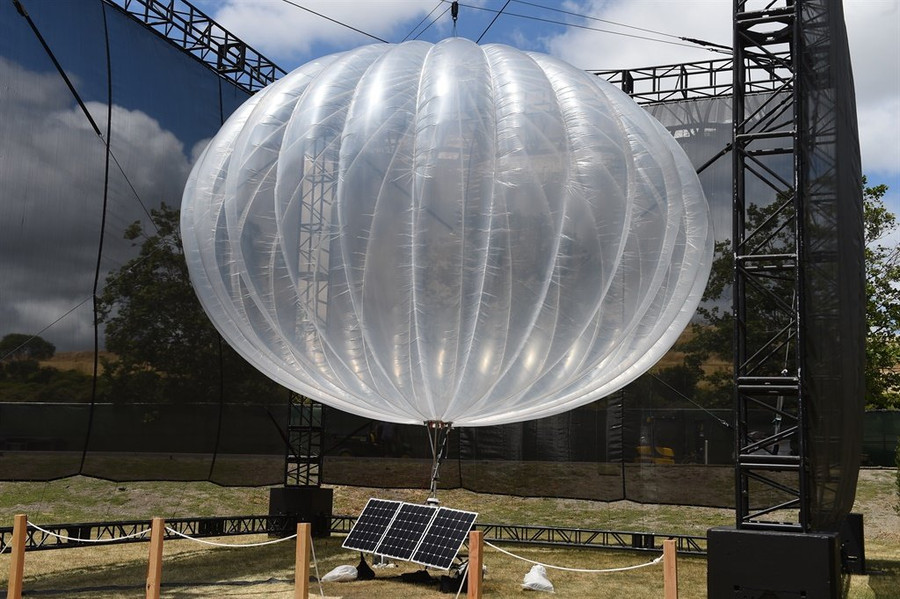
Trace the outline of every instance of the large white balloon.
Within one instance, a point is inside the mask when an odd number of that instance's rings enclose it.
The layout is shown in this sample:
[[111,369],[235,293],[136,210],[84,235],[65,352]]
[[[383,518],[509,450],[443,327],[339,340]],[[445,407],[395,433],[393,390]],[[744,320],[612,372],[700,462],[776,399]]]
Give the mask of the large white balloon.
[[192,281],[206,312],[229,343],[251,363],[281,384],[342,410],[399,424],[434,421],[473,426],[506,423],[552,415],[605,396],[639,376],[667,351],[692,316],[708,278],[713,241],[708,208],[693,167],[672,137],[627,96],[601,80],[549,56],[451,38],[435,45],[422,42],[369,46],[310,62],[254,96],[229,119],[198,161],[186,187],[182,209],[182,234]]

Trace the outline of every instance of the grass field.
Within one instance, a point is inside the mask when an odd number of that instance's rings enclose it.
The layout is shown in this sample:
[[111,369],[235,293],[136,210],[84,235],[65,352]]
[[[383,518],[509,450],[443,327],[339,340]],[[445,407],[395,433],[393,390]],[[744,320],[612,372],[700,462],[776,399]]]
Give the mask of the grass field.
[[[260,514],[267,512],[268,489],[222,488],[208,483],[119,483],[79,477],[44,483],[0,483],[0,523],[11,525],[14,513],[26,513],[34,523],[45,523],[215,515]],[[731,524],[734,512],[719,509],[537,498],[516,498],[455,490],[441,492],[441,501],[447,506],[478,511],[480,522],[569,526],[703,535],[710,526]],[[294,546],[291,542],[252,548],[209,547],[189,541],[167,541],[164,550],[163,589],[164,597],[292,598]],[[27,553],[26,558],[25,596],[88,598],[143,597],[148,544],[140,543]],[[847,578],[847,596],[852,599],[882,599],[900,596],[900,517],[892,507],[896,501],[895,470],[863,470],[854,510],[865,514],[866,548],[870,575]],[[550,570],[548,575],[560,597],[649,599],[662,597],[662,567],[657,565],[622,573],[584,574]],[[419,568],[403,564],[395,568],[378,569],[375,581],[325,584],[325,596],[353,598],[444,597],[436,588],[400,582],[399,575]],[[642,564],[655,557],[647,554],[593,550],[569,550],[541,547],[505,546],[509,550],[535,561],[572,567],[597,569]],[[521,582],[530,565],[486,548],[485,597],[522,597]],[[337,487],[335,491],[335,514],[357,514],[369,496],[422,501],[426,492]],[[681,598],[706,597],[706,559],[679,557],[679,587]],[[341,537],[315,540],[320,574],[342,564],[357,564],[359,555],[340,548]],[[220,542],[233,545],[267,540],[262,536],[220,538]],[[0,587],[6,586],[9,564],[8,554],[0,555]],[[318,597],[318,584],[310,585]]]

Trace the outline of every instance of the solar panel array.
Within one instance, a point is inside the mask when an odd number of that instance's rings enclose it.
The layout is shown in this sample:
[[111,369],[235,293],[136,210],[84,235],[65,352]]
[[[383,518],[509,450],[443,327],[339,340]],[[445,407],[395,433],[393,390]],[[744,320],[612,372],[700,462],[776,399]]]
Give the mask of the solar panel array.
[[477,513],[440,507],[370,498],[342,546],[348,549],[363,551],[443,569],[449,568],[477,518]]

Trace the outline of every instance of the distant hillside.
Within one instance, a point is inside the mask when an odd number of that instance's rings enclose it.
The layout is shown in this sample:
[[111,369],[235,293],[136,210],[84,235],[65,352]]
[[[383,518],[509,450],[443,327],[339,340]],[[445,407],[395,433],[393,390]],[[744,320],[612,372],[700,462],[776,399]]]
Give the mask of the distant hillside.
[[[50,359],[39,363],[43,367],[48,367],[63,371],[68,370],[74,370],[82,374],[91,375],[93,372],[93,351],[74,351],[72,352],[59,352]],[[110,361],[116,361],[116,355],[110,352],[100,352],[100,356]],[[103,366],[101,362],[98,366],[101,374],[103,371]]]
[[[651,370],[653,372],[658,372],[659,369],[681,365],[685,356],[684,352],[677,351],[672,349],[663,356]],[[723,359],[713,356],[703,364],[702,368],[707,375],[716,370],[723,370],[730,371],[732,367],[732,363],[731,359]],[[689,326],[680,335],[675,345],[691,340],[694,336],[694,328]]]

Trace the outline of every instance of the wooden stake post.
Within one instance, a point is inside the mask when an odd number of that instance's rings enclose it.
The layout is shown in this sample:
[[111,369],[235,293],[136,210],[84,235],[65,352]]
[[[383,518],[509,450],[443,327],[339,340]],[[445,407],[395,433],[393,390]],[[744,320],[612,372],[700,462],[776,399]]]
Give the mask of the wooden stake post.
[[309,569],[311,538],[311,523],[298,523],[297,528],[296,560],[295,565],[295,599],[308,599],[309,587]]
[[482,593],[483,550],[483,531],[471,531],[469,535],[469,558],[467,570],[468,584],[468,590],[467,595],[468,599],[482,599]]
[[664,595],[665,599],[678,599],[677,567],[676,548],[676,541],[673,539],[668,539],[663,542],[664,589],[665,593]]
[[160,599],[160,594],[161,577],[162,565],[163,543],[165,532],[164,518],[157,517],[152,519],[150,545],[148,565],[148,570],[146,582],[146,599]]
[[9,576],[9,582],[7,592],[7,599],[21,599],[23,585],[24,569],[24,556],[27,532],[27,516],[23,514],[19,514],[14,517],[13,533],[11,543],[11,556]]

